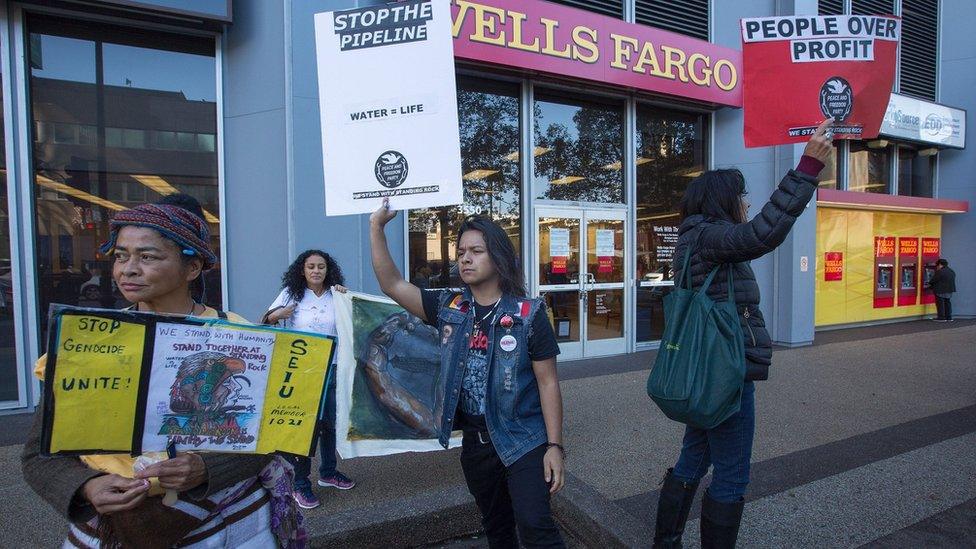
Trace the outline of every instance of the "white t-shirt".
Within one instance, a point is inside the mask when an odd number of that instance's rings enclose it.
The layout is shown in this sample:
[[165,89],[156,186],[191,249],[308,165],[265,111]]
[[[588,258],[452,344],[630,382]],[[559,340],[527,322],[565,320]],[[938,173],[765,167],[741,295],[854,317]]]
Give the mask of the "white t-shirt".
[[[284,320],[284,326],[291,329],[316,333],[326,335],[337,336],[337,332],[332,290],[328,289],[320,296],[316,296],[312,290],[306,288],[303,297],[298,303],[292,316]],[[283,289],[268,309],[273,309],[277,307],[284,307],[294,303],[288,294],[287,290]],[[335,353],[336,358],[339,353]]]

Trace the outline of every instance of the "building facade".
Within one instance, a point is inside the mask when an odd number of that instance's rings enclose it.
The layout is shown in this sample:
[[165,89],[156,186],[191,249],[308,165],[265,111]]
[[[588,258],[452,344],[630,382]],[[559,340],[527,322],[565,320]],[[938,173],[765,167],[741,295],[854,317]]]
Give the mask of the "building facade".
[[[782,248],[753,263],[764,298],[762,307],[775,341],[788,345],[810,344],[817,329],[923,317],[935,312],[923,285],[932,258],[946,257],[959,275],[956,316],[976,316],[975,257],[965,251],[976,230],[969,204],[976,200],[976,155],[965,145],[965,124],[976,87],[976,5],[960,0],[741,1],[587,0],[453,0],[464,205],[407,211],[387,229],[403,274],[421,287],[445,287],[458,282],[453,260],[457,223],[465,214],[482,213],[499,221],[520,249],[531,294],[547,298],[565,360],[654,349],[663,330],[662,298],[670,290],[679,201],[689,181],[706,169],[736,166],[745,174],[754,213],[802,152],[802,145],[745,149],[742,136],[739,18],[795,14],[896,14],[904,27],[897,81],[881,137],[866,142],[839,142],[818,193]],[[370,265],[367,216],[325,217],[313,14],[380,3],[375,1],[249,0],[0,1],[0,72],[2,76],[5,213],[0,241],[1,334],[0,409],[29,410],[38,400],[38,386],[28,373],[47,341],[46,312],[51,302],[110,307],[124,305],[110,278],[109,262],[97,252],[112,212],[180,190],[201,200],[222,262],[208,277],[200,299],[257,319],[278,292],[281,273],[298,252],[315,246],[336,256],[352,289],[379,293]],[[592,41],[604,33],[616,34],[615,72],[594,71]],[[546,39],[526,42],[517,33],[521,25],[543,25]]]

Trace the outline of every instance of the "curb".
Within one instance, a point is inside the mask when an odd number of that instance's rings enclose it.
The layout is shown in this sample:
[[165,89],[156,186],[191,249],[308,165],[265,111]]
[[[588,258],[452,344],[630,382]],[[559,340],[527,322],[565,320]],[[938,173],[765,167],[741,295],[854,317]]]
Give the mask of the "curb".
[[586,547],[621,548],[650,547],[652,539],[652,526],[639,521],[619,506],[606,498],[589,485],[570,473],[566,473],[566,485],[553,500],[552,504],[554,516],[562,529],[571,537],[581,541]]
[[479,511],[465,487],[460,486],[433,493],[402,498],[377,504],[366,508],[349,510],[330,515],[318,515],[306,516],[305,526],[310,532],[310,547],[411,547],[433,543],[477,533],[482,529]]

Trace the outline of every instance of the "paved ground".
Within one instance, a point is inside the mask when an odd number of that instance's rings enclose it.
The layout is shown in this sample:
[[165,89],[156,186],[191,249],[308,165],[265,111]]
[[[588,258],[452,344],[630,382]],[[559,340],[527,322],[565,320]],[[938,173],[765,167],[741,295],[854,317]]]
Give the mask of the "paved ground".
[[[740,540],[740,547],[976,547],[976,321],[959,321],[953,324],[911,323],[818,334],[815,346],[776,351],[770,380],[757,385],[757,430],[750,487]],[[565,364],[560,366],[566,411],[566,439],[570,484],[554,505],[572,546],[649,545],[659,479],[677,455],[682,428],[663,417],[646,396],[644,387],[653,352]],[[320,546],[379,546],[486,547],[483,538],[463,536],[478,531],[477,515],[464,487],[455,451],[341,461],[340,468],[361,484],[349,492],[322,492],[324,505],[308,514],[309,523]],[[17,460],[27,418],[9,416],[0,418],[0,504],[0,547],[52,547],[59,544],[63,522],[24,485]],[[697,546],[697,505],[685,538],[689,546]]]

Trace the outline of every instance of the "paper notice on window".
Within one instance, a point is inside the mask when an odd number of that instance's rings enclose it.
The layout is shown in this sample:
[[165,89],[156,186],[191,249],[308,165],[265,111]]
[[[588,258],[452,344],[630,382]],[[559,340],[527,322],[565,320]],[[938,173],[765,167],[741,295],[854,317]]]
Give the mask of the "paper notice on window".
[[549,255],[554,258],[559,257],[569,257],[570,253],[570,230],[566,228],[549,228]]

